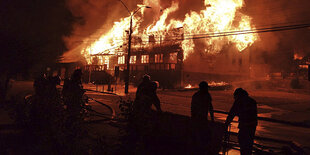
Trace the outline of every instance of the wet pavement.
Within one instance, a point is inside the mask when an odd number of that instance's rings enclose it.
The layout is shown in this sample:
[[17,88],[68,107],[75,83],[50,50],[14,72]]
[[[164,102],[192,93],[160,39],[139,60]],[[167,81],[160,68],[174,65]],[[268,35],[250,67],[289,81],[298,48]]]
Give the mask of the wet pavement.
[[[258,103],[258,116],[263,117],[295,122],[309,122],[310,118],[310,95],[287,92],[283,92],[266,90],[257,90],[251,91],[250,89],[249,93]],[[310,129],[308,128],[296,127],[288,125],[263,121],[259,121],[257,129],[256,136],[270,138],[285,141],[290,141],[302,147],[310,147]],[[162,90],[158,90],[158,95],[161,101],[161,104],[163,111],[173,112],[173,113],[190,116],[190,107],[191,97],[195,91]],[[221,111],[228,111],[232,105],[233,101],[233,90],[223,91],[216,90],[218,91],[209,91],[212,96],[214,109]],[[105,95],[98,98],[105,98],[105,102],[117,109],[117,96]],[[215,113],[215,116],[217,121],[223,122],[226,118],[227,115]],[[257,144],[276,146],[277,144],[272,142],[262,141],[256,141]],[[237,117],[232,125],[231,132],[238,132],[237,123]],[[135,88],[131,88],[129,98],[134,99]],[[124,95],[120,85],[120,95]],[[88,88],[94,89],[94,86]],[[283,144],[279,143],[279,147]]]
[[[250,90],[249,93],[258,103],[258,112],[260,117],[265,117],[288,121],[308,123],[310,122],[310,94],[271,90]],[[310,148],[310,128],[295,127],[288,125],[263,121],[259,121],[256,134],[257,136],[277,139],[287,141],[291,141],[302,147]],[[167,90],[158,90],[158,95],[161,101],[163,111],[173,112],[173,113],[190,116],[190,107],[191,97],[195,91],[189,91]],[[212,95],[214,109],[222,111],[228,111],[232,105],[233,101],[232,90],[225,91],[221,91],[210,91],[211,97]],[[124,86],[118,85],[116,91],[117,95],[105,94],[88,91],[86,94],[90,97],[110,106],[118,112],[119,95],[124,97]],[[16,94],[9,94],[10,96],[32,93],[32,82],[20,82],[16,81],[11,90],[18,90],[13,92]],[[103,113],[110,113],[109,109],[95,102],[91,102],[92,107],[97,111]],[[216,121],[224,121],[227,115],[215,113]],[[128,97],[133,100],[136,88],[130,87],[129,91],[130,93]],[[256,141],[256,143],[266,145],[274,145],[272,142]],[[236,132],[238,131],[236,122],[232,124],[231,131]],[[84,88],[95,90],[96,86],[92,85],[84,85]],[[100,89],[96,89],[100,91]],[[236,117],[235,121],[237,121]]]

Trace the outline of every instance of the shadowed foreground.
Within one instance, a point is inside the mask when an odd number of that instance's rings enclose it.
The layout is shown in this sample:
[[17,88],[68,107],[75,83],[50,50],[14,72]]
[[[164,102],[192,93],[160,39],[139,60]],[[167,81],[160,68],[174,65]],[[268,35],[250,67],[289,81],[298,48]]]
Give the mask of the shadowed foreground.
[[[194,153],[211,154],[218,154],[221,148],[222,144],[222,140],[224,132],[224,124],[216,122],[211,124],[207,127],[201,124],[201,128],[206,130],[198,130],[203,133],[197,133],[197,131],[192,127],[192,123],[189,117],[171,113],[165,112],[161,113],[157,113],[153,111],[150,118],[149,116],[147,120],[142,120],[136,119],[129,122],[127,130],[127,135],[125,135],[123,141],[123,145],[124,145],[119,153],[123,154],[127,153],[140,154],[190,154]],[[201,148],[195,141],[195,135],[208,135],[206,139],[201,139],[202,141]]]

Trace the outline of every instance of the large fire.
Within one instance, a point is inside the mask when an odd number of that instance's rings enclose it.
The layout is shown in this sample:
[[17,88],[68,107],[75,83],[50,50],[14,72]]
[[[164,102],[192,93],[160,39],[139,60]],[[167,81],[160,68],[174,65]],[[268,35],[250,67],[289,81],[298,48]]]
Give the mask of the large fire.
[[[152,24],[142,28],[141,24],[143,21],[145,9],[141,9],[140,12],[133,16],[133,36],[139,36],[144,44],[146,45],[153,41],[149,40],[150,35],[155,35],[155,43],[158,43],[162,41],[176,40],[180,41],[184,54],[184,59],[186,59],[190,53],[194,52],[195,43],[193,39],[198,36],[207,36],[202,42],[207,46],[212,46],[212,50],[206,50],[206,52],[212,53],[216,53],[220,51],[224,45],[231,43],[235,45],[237,49],[241,52],[247,47],[253,44],[258,37],[257,34],[249,33],[250,34],[229,35],[218,37],[222,32],[237,32],[254,29],[253,25],[251,23],[251,17],[241,13],[238,10],[242,8],[244,4],[243,0],[205,0],[204,3],[205,9],[198,12],[192,11],[186,14],[183,21],[174,19],[167,20],[169,15],[179,9],[179,5],[178,2],[173,2],[171,6],[165,9],[160,11],[160,17],[155,19]],[[97,40],[84,46],[86,47],[81,51],[89,64],[92,61],[90,55],[101,53],[108,54],[116,54],[117,48],[121,46],[126,46],[129,39],[127,39],[130,21],[130,16],[121,19],[117,22],[115,22],[111,29],[107,33],[101,34],[101,37]],[[182,29],[183,33],[183,37],[176,37],[164,38],[174,29]],[[159,0],[144,0],[144,5],[150,5],[153,9],[154,5],[159,5]],[[86,39],[83,41],[87,42],[90,40]]]

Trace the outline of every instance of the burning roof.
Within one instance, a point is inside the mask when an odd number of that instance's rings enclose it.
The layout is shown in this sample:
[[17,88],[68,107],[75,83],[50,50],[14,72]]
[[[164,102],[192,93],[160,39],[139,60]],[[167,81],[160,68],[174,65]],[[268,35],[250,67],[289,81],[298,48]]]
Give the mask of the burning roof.
[[[203,9],[199,11],[188,11],[182,19],[170,17],[170,16],[179,9],[179,2],[173,1],[167,8],[162,8],[161,4],[159,0],[144,0],[142,5],[136,6],[139,7],[147,5],[155,9],[151,12],[158,11],[157,15],[148,13],[148,9],[143,8],[138,13],[133,16],[133,36],[139,39],[139,45],[149,46],[151,44],[159,44],[167,42],[174,42],[179,41],[184,52],[184,59],[186,59],[190,53],[194,53],[194,49],[198,44],[193,40],[196,36],[215,35],[215,36],[220,32],[224,32],[245,30],[249,30],[254,28],[250,17],[240,12],[240,10],[244,5],[243,0],[205,0],[203,4]],[[100,30],[99,30],[91,36],[83,40],[84,43],[79,47],[80,52],[86,59],[89,64],[91,62],[90,55],[101,53],[116,54],[116,52],[119,48],[127,46],[127,39],[130,22],[130,16],[121,18],[116,22],[114,22],[113,26],[104,33]],[[199,45],[205,47],[212,46],[212,51],[208,50],[205,52],[215,53],[219,52],[225,44],[233,43],[240,52],[244,50],[247,47],[253,44],[258,37],[258,34],[251,34],[233,35],[222,37],[208,37],[205,39],[201,39]],[[95,40],[91,39],[94,36],[101,36]],[[176,30],[183,33],[176,34]],[[100,28],[105,30],[105,27]],[[150,36],[153,36],[152,41]]]

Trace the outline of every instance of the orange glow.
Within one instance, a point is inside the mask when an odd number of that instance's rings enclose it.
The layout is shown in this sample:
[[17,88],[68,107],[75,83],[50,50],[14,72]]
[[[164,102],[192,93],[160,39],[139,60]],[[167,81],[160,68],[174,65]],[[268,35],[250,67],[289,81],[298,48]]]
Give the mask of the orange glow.
[[188,84],[185,88],[190,89],[188,88],[192,88],[192,85]]
[[304,58],[296,53],[294,55],[294,60],[302,60]]
[[220,86],[225,86],[229,84],[227,83],[222,81],[220,82],[215,82],[213,81],[209,83],[209,86],[213,87]]
[[[242,8],[243,4],[243,0],[205,0],[205,10],[200,11],[199,13],[195,12],[191,12],[190,14],[186,14],[186,17],[183,23],[183,26],[186,33],[190,35],[199,34],[203,34],[207,33],[212,35],[212,33],[224,32],[235,31],[249,30],[255,28],[251,26],[251,19],[250,17],[239,12],[237,13],[238,9]],[[223,37],[215,37],[207,39],[205,41],[206,46],[213,46],[212,51],[206,51],[212,53],[218,53],[222,48],[226,44],[230,42],[235,44],[237,48],[240,52],[244,50],[247,47],[253,44],[256,39],[258,38],[257,34],[242,34],[238,35],[234,35]],[[194,47],[193,41],[184,40],[182,45],[184,52],[184,56],[185,58],[193,51]],[[233,23],[237,14],[241,19],[236,27]]]
[[[204,34],[215,35],[221,32],[226,32],[248,30],[255,28],[251,23],[251,17],[241,13],[238,10],[242,8],[244,4],[243,0],[205,0],[204,3],[205,9],[198,12],[192,11],[186,14],[183,21],[172,19],[168,21],[168,16],[179,9],[179,5],[178,2],[173,2],[170,7],[167,8],[160,11],[160,17],[151,17],[155,19],[151,24],[145,27],[140,26],[144,18],[150,18],[145,16],[145,8],[141,9],[138,13],[133,16],[133,35],[140,37],[145,46],[149,45],[148,35],[155,35],[155,44],[159,44],[159,41],[164,42],[169,36],[169,32],[175,29],[183,30],[184,36],[184,40],[180,39],[181,37],[177,38],[184,52],[184,59],[186,59],[190,53],[194,52],[195,47],[195,43],[193,39],[197,34]],[[97,40],[90,43],[90,39],[85,39],[84,42],[88,42],[81,52],[87,60],[87,63],[91,63],[91,55],[100,53],[107,54],[116,54],[120,46],[127,47],[128,38],[128,33],[130,21],[130,16],[118,20],[106,33],[97,32],[92,36],[101,36]],[[239,35],[235,35],[207,38],[202,40],[207,48],[208,47],[212,46],[211,50],[204,50],[209,53],[219,53],[224,45],[232,43],[241,52],[245,49],[253,44],[258,38],[258,34],[241,34]],[[144,0],[143,5],[138,5],[139,8],[144,5],[148,5],[157,10],[156,8],[161,8],[158,0]],[[119,50],[125,51],[125,48]]]

